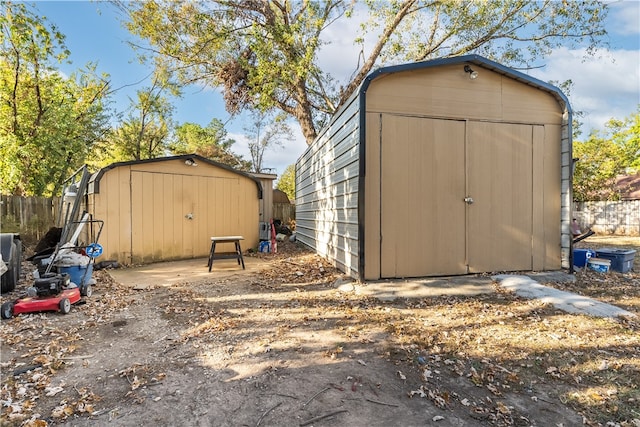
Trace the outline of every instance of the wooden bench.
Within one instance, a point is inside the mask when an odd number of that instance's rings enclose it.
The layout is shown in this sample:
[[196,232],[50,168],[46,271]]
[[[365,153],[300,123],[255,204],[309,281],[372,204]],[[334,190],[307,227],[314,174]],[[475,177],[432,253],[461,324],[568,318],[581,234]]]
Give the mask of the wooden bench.
[[[220,236],[216,237],[211,237],[211,246],[209,256],[208,264],[209,272],[211,272],[213,264],[214,259],[237,259],[238,265],[242,265],[242,268],[245,269],[245,266],[241,248],[240,243],[241,240],[245,240],[243,236]],[[216,253],[215,251],[217,243],[235,243],[235,253]]]

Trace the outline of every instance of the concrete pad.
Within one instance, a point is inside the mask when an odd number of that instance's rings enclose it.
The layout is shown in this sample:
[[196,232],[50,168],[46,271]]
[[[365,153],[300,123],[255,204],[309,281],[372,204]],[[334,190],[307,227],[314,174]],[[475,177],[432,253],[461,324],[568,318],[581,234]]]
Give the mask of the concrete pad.
[[495,292],[493,282],[490,277],[467,276],[457,276],[453,277],[429,278],[423,278],[403,280],[390,280],[369,282],[353,285],[353,290],[360,295],[372,296],[384,301],[391,301],[397,298],[423,298],[441,296],[471,296]]
[[521,275],[498,275],[492,277],[497,281],[501,287],[512,291],[522,297],[532,299],[538,299],[546,303],[551,303],[557,308],[570,313],[575,313],[607,318],[624,317],[635,317],[635,314],[622,309],[618,307],[576,294],[559,290],[546,286],[542,285],[530,277]]
[[157,263],[134,267],[128,267],[107,270],[112,278],[119,283],[143,290],[157,286],[167,286],[182,282],[189,282],[207,280],[214,280],[234,275],[241,275],[254,273],[266,266],[267,262],[263,259],[244,256],[245,269],[238,265],[236,259],[225,259],[215,260],[211,272],[208,271],[208,258],[204,258]]

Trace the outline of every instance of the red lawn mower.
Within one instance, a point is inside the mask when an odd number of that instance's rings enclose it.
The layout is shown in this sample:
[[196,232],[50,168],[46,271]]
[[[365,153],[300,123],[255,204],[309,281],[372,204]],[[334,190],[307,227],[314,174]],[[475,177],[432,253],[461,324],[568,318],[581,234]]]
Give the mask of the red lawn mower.
[[[91,272],[95,258],[101,255],[103,248],[95,242],[86,246],[73,246],[86,226],[91,229],[86,233],[89,240],[94,236],[97,243],[104,222],[90,219],[89,213],[84,212],[82,220],[77,221],[90,176],[85,165],[67,180],[59,212],[62,227],[53,227],[36,247],[36,255],[27,259],[39,267],[34,283],[17,299],[3,303],[0,308],[0,316],[6,320],[18,314],[51,311],[59,311],[65,314],[69,313],[72,305],[80,302],[83,296],[90,297],[92,293],[91,284]],[[97,227],[97,237],[95,233]],[[5,287],[3,282],[3,292]]]
[[18,314],[48,311],[59,311],[65,314],[69,313],[72,305],[80,301],[82,296],[90,297],[92,292],[91,285],[87,284],[79,288],[70,282],[70,276],[66,274],[47,273],[43,277],[36,279],[33,286],[28,288],[25,295],[13,301],[5,302],[0,309],[0,314],[3,319],[8,319]]

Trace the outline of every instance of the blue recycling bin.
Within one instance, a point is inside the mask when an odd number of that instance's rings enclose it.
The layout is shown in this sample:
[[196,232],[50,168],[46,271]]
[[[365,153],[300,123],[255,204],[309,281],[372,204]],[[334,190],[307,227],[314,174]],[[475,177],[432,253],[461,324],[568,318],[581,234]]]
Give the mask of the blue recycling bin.
[[573,262],[574,266],[579,267],[585,267],[587,264],[589,258],[596,257],[596,251],[591,249],[573,249]]

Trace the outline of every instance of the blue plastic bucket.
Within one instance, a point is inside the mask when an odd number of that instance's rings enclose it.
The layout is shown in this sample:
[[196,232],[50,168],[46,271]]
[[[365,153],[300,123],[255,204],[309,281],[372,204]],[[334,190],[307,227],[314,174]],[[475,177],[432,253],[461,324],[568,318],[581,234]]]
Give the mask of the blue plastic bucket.
[[63,273],[69,274],[71,282],[75,283],[79,287],[87,284],[92,276],[93,267],[93,263],[89,263],[88,265],[67,266],[63,267],[58,267],[58,272],[62,274]]
[[596,257],[596,251],[589,249],[573,249],[573,262],[574,266],[579,267],[584,267],[587,263],[590,258]]

